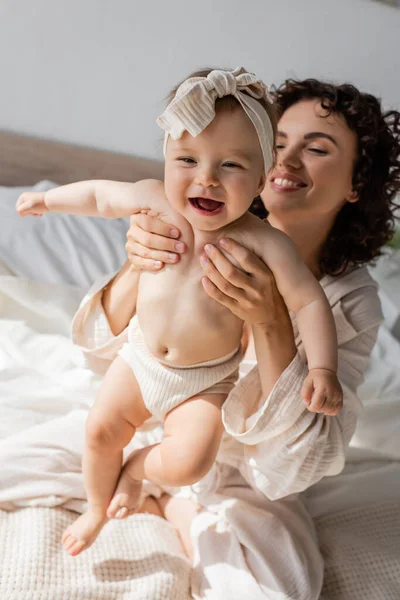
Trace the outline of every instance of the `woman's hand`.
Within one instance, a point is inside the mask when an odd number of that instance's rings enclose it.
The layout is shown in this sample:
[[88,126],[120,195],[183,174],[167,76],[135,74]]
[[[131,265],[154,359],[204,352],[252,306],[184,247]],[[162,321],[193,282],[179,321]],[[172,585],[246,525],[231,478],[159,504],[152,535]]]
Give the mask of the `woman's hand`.
[[289,318],[287,309],[277,288],[274,276],[269,268],[255,254],[239,244],[228,238],[223,238],[219,243],[223,250],[237,261],[243,271],[233,265],[216,246],[208,244],[205,248],[205,252],[200,258],[203,269],[206,276],[202,279],[203,287],[209,296],[228,308],[236,316],[253,326],[262,326],[268,329],[272,327],[280,327],[283,319],[286,323]]
[[127,233],[127,242],[125,246],[128,258],[132,266],[136,269],[150,271],[158,271],[167,263],[171,264],[176,263],[180,260],[179,254],[186,251],[186,246],[183,242],[179,241],[180,231],[175,227],[168,224],[156,217],[141,213],[130,216],[130,227]]
[[[279,292],[272,272],[255,254],[232,240],[225,238],[219,242],[224,251],[235,259],[242,269],[235,267],[216,246],[205,247],[206,254],[202,255],[201,261],[206,277],[202,278],[203,287],[208,295],[228,308],[235,315],[252,326],[252,330],[263,396],[267,398],[276,382],[296,355],[296,348],[291,321],[287,308]],[[249,406],[247,416],[252,414],[259,400],[255,397],[255,406]]]

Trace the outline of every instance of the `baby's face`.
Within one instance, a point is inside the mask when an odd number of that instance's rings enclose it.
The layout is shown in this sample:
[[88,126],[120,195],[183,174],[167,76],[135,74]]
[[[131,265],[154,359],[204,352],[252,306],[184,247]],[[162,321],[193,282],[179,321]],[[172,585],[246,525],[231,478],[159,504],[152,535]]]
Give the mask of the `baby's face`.
[[185,217],[195,229],[209,231],[217,230],[236,220],[246,212],[254,199],[264,188],[265,181],[263,156],[256,131],[250,120],[239,106],[234,111],[223,109],[218,112],[215,118],[203,132],[194,138],[185,131],[179,140],[168,139],[165,166],[165,188],[168,199],[174,209]]

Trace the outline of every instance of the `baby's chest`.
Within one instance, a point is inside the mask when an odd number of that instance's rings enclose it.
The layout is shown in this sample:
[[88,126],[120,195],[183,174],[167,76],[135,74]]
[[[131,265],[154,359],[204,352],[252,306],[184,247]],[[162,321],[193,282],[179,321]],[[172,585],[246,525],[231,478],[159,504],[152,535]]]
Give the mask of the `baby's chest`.
[[140,278],[138,301],[138,312],[141,308],[155,312],[162,311],[164,316],[180,315],[191,322],[199,321],[206,318],[209,326],[215,326],[230,313],[228,309],[208,296],[203,287],[202,280],[205,274],[198,260],[185,264],[167,265],[158,273],[143,273]]

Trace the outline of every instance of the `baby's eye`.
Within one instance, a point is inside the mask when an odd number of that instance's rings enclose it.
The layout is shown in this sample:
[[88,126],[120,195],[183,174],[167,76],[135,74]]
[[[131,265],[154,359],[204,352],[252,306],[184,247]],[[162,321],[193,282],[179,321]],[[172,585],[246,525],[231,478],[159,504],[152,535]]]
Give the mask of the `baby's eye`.
[[228,161],[228,162],[223,163],[223,167],[224,166],[231,168],[235,168],[233,167],[240,168],[241,168],[241,165]]
[[178,158],[178,161],[184,162],[186,164],[195,164],[195,160],[189,157],[182,157]]

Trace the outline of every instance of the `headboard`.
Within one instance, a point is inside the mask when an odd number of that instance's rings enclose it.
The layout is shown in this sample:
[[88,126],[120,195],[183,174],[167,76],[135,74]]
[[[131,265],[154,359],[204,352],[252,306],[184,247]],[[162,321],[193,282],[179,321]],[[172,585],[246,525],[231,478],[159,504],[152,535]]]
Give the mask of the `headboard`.
[[123,181],[135,181],[148,178],[163,179],[163,166],[161,162],[105,151],[97,150],[79,146],[46,140],[0,131],[0,185],[7,186],[19,186],[32,185],[41,180],[48,179],[60,184],[64,184],[86,179],[109,179]]

